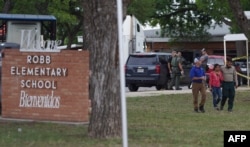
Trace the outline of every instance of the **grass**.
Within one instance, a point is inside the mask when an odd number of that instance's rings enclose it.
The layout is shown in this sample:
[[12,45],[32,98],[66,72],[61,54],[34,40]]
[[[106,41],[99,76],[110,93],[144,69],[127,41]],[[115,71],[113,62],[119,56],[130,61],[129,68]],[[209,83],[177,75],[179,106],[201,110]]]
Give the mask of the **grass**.
[[[237,92],[236,96],[234,112],[229,114],[226,110],[220,111],[213,110],[211,94],[208,95],[205,114],[199,113],[197,114],[193,112],[192,98],[192,94],[172,95],[166,95],[151,97],[145,97],[127,98],[128,117],[128,124],[129,146],[132,147],[194,147],[219,147],[223,146],[223,130],[250,130],[250,119],[249,115],[250,109],[250,103],[249,92],[245,91],[246,92]],[[120,139],[103,140],[91,139],[87,137],[87,126],[66,125],[46,123],[0,122],[0,146],[3,147],[27,147],[31,146],[42,147],[46,146],[83,147],[112,147],[121,146],[122,142]],[[20,127],[22,131],[18,130]]]

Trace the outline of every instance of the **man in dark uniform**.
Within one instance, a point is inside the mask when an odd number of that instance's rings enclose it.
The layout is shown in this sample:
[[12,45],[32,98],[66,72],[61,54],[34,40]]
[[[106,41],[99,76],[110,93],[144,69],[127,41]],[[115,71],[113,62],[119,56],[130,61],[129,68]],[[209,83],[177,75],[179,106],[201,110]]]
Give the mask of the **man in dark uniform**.
[[180,59],[176,53],[176,51],[172,51],[172,57],[171,62],[169,62],[170,69],[169,71],[171,75],[171,81],[169,85],[169,89],[174,89],[172,88],[174,84],[175,86],[175,90],[182,90],[179,86],[180,81],[180,77],[183,73],[184,75],[184,73],[181,62],[181,57]]
[[[171,77],[172,73],[171,74],[172,69],[171,62],[173,57],[176,55],[176,51],[174,50],[173,49],[170,57],[169,56],[168,63],[168,68],[170,83],[172,79],[172,75]],[[168,89],[171,90],[173,90],[172,84],[171,86],[169,82],[168,87]]]

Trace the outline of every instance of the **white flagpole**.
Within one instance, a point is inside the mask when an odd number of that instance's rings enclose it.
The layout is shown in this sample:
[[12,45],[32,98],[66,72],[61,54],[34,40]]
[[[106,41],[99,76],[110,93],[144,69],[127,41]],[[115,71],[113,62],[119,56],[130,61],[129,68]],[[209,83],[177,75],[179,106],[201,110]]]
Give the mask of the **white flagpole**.
[[128,143],[127,126],[127,113],[126,104],[125,87],[125,78],[123,61],[123,49],[122,32],[122,24],[123,20],[122,5],[122,0],[117,0],[117,13],[118,27],[118,31],[119,49],[119,54],[120,72],[120,80],[121,102],[121,106],[122,124],[122,133],[123,147],[128,147]]

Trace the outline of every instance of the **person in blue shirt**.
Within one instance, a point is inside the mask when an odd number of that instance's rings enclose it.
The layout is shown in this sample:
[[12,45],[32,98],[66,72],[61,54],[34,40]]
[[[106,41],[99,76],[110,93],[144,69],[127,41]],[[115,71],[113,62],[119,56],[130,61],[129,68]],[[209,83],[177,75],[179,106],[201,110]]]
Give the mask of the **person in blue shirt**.
[[[199,111],[203,113],[205,112],[204,106],[206,101],[206,92],[205,79],[206,81],[205,71],[201,66],[201,61],[200,61],[197,59],[196,58],[194,62],[195,64],[190,71],[190,77],[192,81],[192,91],[193,97],[194,111],[198,113]],[[201,94],[201,101],[199,105],[198,106],[198,101],[199,91]]]

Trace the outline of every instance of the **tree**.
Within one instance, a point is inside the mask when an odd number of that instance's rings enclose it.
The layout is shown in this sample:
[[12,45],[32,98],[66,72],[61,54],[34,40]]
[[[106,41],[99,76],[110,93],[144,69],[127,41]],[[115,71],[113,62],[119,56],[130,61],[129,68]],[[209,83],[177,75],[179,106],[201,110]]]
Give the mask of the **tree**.
[[208,39],[206,32],[207,29],[214,26],[214,20],[218,24],[224,23],[230,26],[233,33],[239,32],[243,32],[249,37],[249,21],[245,16],[243,11],[250,9],[250,0],[226,0],[195,0],[195,2],[191,0],[168,0],[170,1],[162,0],[134,0],[130,5],[128,9],[128,13],[135,15],[142,24],[148,22],[152,25],[160,24],[161,28],[165,34],[169,37],[178,38],[179,41],[182,38],[186,40],[190,39],[192,40],[198,37]]
[[199,9],[202,10],[208,14],[219,24],[223,22],[224,23],[230,26],[231,28],[232,33],[244,33],[247,35],[246,36],[250,37],[249,31],[248,26],[249,28],[249,21],[244,14],[244,11],[250,9],[250,1],[248,0],[237,0],[239,1],[230,0],[224,1],[226,0],[197,0],[196,2]]
[[8,12],[12,9],[13,5],[11,0],[4,0],[0,3],[4,3],[2,4],[3,6],[2,13],[10,13]]
[[[165,33],[161,35],[173,38],[176,40],[184,40],[186,41],[191,40],[191,41],[199,39],[200,41],[204,40],[208,40],[210,36],[207,33],[207,29],[216,25],[224,23],[229,25],[232,33],[244,33],[248,38],[250,37],[249,28],[249,21],[244,14],[244,10],[250,10],[250,1],[248,0],[195,0],[195,2],[191,0],[168,0],[170,1],[162,0],[146,0],[145,5],[143,0],[134,0],[128,9],[129,14],[133,14],[143,23],[149,22],[152,25],[160,24],[163,33]],[[237,54],[240,55],[245,53],[244,48],[244,43],[240,42],[236,42]]]
[[81,6],[81,0],[54,0],[50,2],[48,7],[49,13],[50,13],[56,16],[57,20],[57,24],[58,28],[57,30],[58,34],[57,35],[60,40],[62,40],[63,44],[66,43],[67,43],[67,48],[71,48],[71,44],[76,41],[77,34],[78,35],[82,35],[83,15],[82,11],[83,11],[82,7]]
[[[84,40],[86,40],[85,47],[89,50],[90,54],[90,69],[91,73],[90,80],[90,96],[92,109],[88,131],[89,137],[100,138],[121,137],[121,116],[120,93],[119,64],[118,39],[117,12],[117,8],[116,1],[114,0],[97,1],[93,0],[83,0],[84,16]],[[123,0],[123,7],[124,16],[125,18],[126,8],[129,0]]]
[[156,10],[156,4],[155,0],[132,0],[130,4],[128,6],[127,13],[130,15],[135,15],[135,17],[139,20],[141,24],[145,24],[151,20],[152,18],[152,16]]
[[[236,1],[232,0],[228,0],[230,8],[231,8],[234,18],[235,21],[241,32],[243,32],[246,36],[250,37],[250,20],[248,20],[244,13],[243,4],[240,0]],[[247,2],[248,2],[248,6],[250,5],[249,1],[244,1]]]
[[[240,32],[244,33],[249,39],[250,37],[250,20],[248,20],[244,13],[243,7],[243,3],[241,3],[241,1],[228,0],[230,8],[231,8],[234,18],[236,26],[239,28]],[[246,53],[245,48],[245,43],[241,42],[236,42],[237,54],[238,55],[245,55]],[[248,2],[248,6],[250,5],[249,1],[245,1],[245,3]]]
[[21,0],[4,0],[3,5],[3,13],[9,13],[30,14],[35,14],[50,15],[54,15],[57,19],[57,39],[62,40],[62,44],[67,43],[68,48],[70,48],[72,43],[76,41],[76,35],[81,33],[82,31],[83,17],[82,13],[81,0],[38,0],[34,1],[26,0],[19,1]]
[[206,30],[208,29],[211,23],[211,18],[209,15],[198,9],[196,3],[189,0],[147,0],[144,4],[144,0],[134,0],[131,4],[127,12],[136,16],[139,20],[139,21],[143,23],[148,22],[153,26],[159,24],[161,28],[162,32],[162,36],[166,36],[170,37],[175,40],[186,40],[184,41],[193,40],[201,40],[203,41],[208,39],[209,35]]
[[[250,35],[249,29],[250,21],[250,20],[248,20],[244,14],[244,11],[250,9],[250,1],[248,0],[236,0],[238,1],[232,0],[226,0],[228,1],[222,0],[196,0],[197,5],[199,9],[201,9],[212,17],[214,21],[219,24],[224,23],[230,26],[230,29],[232,33],[244,33],[249,39]],[[238,56],[246,54],[245,49],[245,43],[243,42],[238,42],[240,41],[236,42],[237,54]]]

